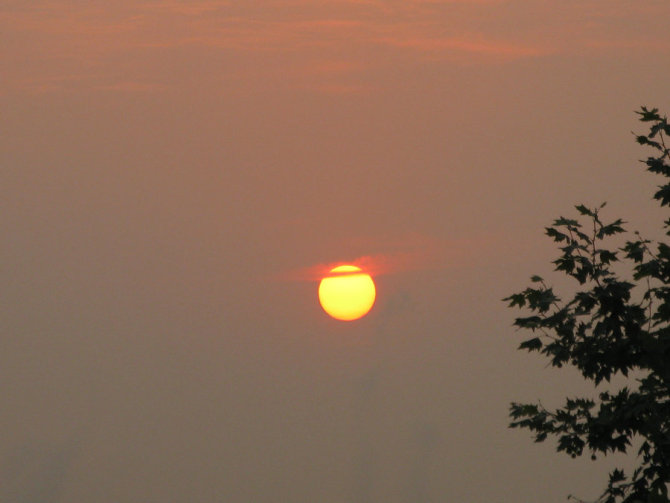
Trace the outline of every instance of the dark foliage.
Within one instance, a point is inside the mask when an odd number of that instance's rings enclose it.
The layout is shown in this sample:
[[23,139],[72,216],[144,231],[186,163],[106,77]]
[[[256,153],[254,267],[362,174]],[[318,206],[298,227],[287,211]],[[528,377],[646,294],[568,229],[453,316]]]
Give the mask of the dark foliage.
[[[603,223],[600,213],[604,205],[596,208],[577,205],[578,219],[559,217],[545,232],[558,244],[561,254],[554,262],[557,270],[573,278],[579,286],[571,299],[563,302],[539,275],[531,278],[532,286],[505,299],[510,305],[529,310],[531,315],[515,319],[515,326],[530,330],[534,336],[521,343],[520,349],[544,354],[555,368],[570,365],[578,369],[584,378],[596,384],[607,383],[616,375],[629,376],[629,372],[635,371],[635,378],[629,378],[629,387],[603,392],[592,398],[568,398],[562,408],[549,411],[540,404],[512,403],[510,408],[511,426],[529,429],[538,443],[550,436],[557,438],[557,450],[573,457],[588,453],[592,459],[614,452],[627,452],[635,439],[640,446],[637,452],[638,466],[630,474],[618,469],[610,473],[606,488],[597,503],[650,503],[669,502],[668,487],[670,480],[670,246],[661,242],[655,244],[635,233],[623,247],[612,249],[604,247],[608,238],[626,233],[623,220]],[[670,150],[666,144],[666,137],[670,137],[670,124],[654,109],[643,107],[638,113],[641,121],[649,124],[649,134],[636,136],[637,143],[653,148],[655,154],[644,161],[648,171],[663,176],[665,182],[653,196],[663,206],[670,206]],[[616,271],[629,269],[629,277],[624,278],[612,268],[616,262]],[[670,236],[670,218],[665,223],[666,234]]]

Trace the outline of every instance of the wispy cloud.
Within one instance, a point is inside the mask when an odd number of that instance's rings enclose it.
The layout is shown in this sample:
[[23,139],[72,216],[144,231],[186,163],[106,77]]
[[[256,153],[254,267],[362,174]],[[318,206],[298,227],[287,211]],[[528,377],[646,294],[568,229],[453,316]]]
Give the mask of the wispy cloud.
[[[375,248],[383,248],[383,251],[358,256],[344,257],[340,261],[318,263],[294,270],[281,272],[273,278],[280,281],[304,281],[315,282],[320,280],[334,267],[344,264],[354,264],[374,276],[403,273],[412,271],[431,270],[438,270],[465,266],[473,262],[472,249],[479,248],[482,244],[481,239],[476,242],[461,240],[452,240],[447,242],[428,236],[417,234],[409,234],[403,236],[401,240],[386,241],[382,238],[375,237]],[[483,240],[489,241],[491,237],[487,237]]]
[[409,49],[422,53],[439,54],[447,55],[457,53],[482,54],[504,58],[518,58],[543,55],[552,52],[538,46],[514,44],[503,42],[497,42],[493,40],[487,40],[482,37],[474,37],[464,36],[462,37],[422,38],[384,37],[379,39],[380,43],[387,44],[395,47]]
[[132,93],[152,93],[165,90],[165,86],[151,83],[132,81],[123,81],[107,85],[103,85],[97,86],[97,88],[104,91]]
[[[126,86],[128,91],[175,85],[173,71],[168,82],[160,60],[175,60],[170,51],[193,51],[225,64],[212,73],[245,74],[256,80],[277,61],[283,63],[283,76],[295,87],[311,87],[321,93],[358,93],[370,87],[363,75],[384,65],[397,66],[411,59],[442,60],[483,64],[555,54],[578,54],[582,51],[649,50],[669,52],[670,44],[653,29],[656,17],[650,17],[650,9],[628,7],[618,0],[605,9],[587,5],[565,5],[559,12],[544,3],[528,0],[521,8],[506,0],[411,0],[407,1],[351,0],[279,0],[236,2],[226,0],[178,1],[143,1],[81,4],[63,0],[37,0],[33,2],[13,2],[0,13],[8,64],[3,86],[18,88],[25,81],[38,82],[31,89],[48,87],[50,68],[62,68],[68,73],[90,74],[92,66],[108,88],[120,81],[146,82],[143,86]],[[344,62],[337,72],[325,71],[305,77],[305,70],[330,61]],[[653,24],[646,31],[632,28],[644,22]]]

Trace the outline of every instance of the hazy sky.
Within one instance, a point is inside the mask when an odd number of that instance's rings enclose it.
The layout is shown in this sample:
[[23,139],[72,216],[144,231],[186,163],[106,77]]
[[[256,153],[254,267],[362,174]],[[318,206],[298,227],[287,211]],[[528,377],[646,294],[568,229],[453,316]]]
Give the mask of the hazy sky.
[[[524,335],[511,328],[514,315],[499,299],[524,287],[532,273],[550,278],[555,251],[542,228],[576,204],[608,202],[605,218],[625,217],[631,227],[657,238],[664,215],[650,199],[657,182],[638,161],[648,153],[636,145],[630,131],[645,131],[632,112],[645,104],[670,112],[669,1],[413,0],[78,1],[4,0],[0,5],[0,232],[0,501],[13,503],[282,502],[457,502],[476,503],[563,502],[570,492],[586,500],[598,496],[612,463],[570,459],[554,453],[554,443],[533,444],[527,432],[508,429],[508,402],[541,399],[548,405],[586,389],[574,372],[550,370],[540,357],[515,351]],[[323,313],[315,296],[320,272],[342,260],[363,264],[375,274],[379,295],[371,314],[355,323],[337,322]]]

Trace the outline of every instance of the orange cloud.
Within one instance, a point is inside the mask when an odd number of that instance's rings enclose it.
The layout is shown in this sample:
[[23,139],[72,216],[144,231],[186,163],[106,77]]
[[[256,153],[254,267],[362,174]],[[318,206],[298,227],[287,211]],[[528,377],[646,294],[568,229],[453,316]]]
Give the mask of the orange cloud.
[[491,241],[491,237],[482,238],[476,241],[452,240],[448,242],[416,234],[403,236],[401,241],[395,245],[391,242],[381,243],[380,247],[386,247],[388,251],[352,257],[343,257],[340,261],[319,263],[314,265],[290,271],[286,271],[275,276],[274,280],[285,281],[300,281],[315,282],[320,280],[334,267],[344,264],[353,264],[358,266],[375,277],[383,275],[394,274],[422,270],[435,270],[454,267],[461,267],[473,261],[471,250],[482,248],[483,241]]
[[[186,1],[128,0],[92,4],[59,0],[38,0],[11,4],[1,14],[5,62],[0,92],[13,88],[27,91],[51,88],[60,74],[78,75],[94,89],[121,85],[117,82],[144,82],[138,86],[125,86],[128,92],[179,85],[179,67],[174,63],[176,52],[186,61],[185,52],[226,64],[214,67],[213,75],[225,82],[264,81],[280,66],[283,82],[296,88],[336,94],[365,92],[380,66],[401,66],[411,58],[473,63],[482,64],[561,53],[570,54],[591,51],[670,51],[670,43],[660,36],[664,32],[659,9],[643,4],[631,9],[628,2],[613,0],[605,10],[593,5],[571,4],[557,13],[555,8],[542,2],[528,1],[519,6],[507,0],[411,0],[392,2],[377,0],[204,0]],[[333,60],[340,66],[327,68]],[[67,81],[58,84],[65,89]],[[166,72],[167,66],[177,71]]]
[[527,46],[500,42],[481,40],[477,40],[467,37],[459,38],[455,37],[439,38],[397,38],[385,37],[378,39],[380,43],[402,48],[407,48],[421,52],[434,53],[449,53],[458,52],[477,53],[508,58],[515,58],[537,56],[549,53],[550,51],[544,50],[537,46]]
[[146,93],[151,93],[164,90],[165,86],[148,83],[132,81],[125,81],[123,82],[118,82],[113,84],[96,86],[98,89],[106,91],[118,92],[135,93],[139,92]]

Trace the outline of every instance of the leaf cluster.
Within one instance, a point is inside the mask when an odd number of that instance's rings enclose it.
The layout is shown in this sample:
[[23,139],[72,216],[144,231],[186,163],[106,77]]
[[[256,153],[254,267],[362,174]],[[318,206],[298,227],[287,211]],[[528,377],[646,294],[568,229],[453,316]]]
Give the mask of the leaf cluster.
[[[618,469],[611,473],[606,488],[598,501],[604,503],[669,502],[667,488],[670,481],[670,246],[664,243],[653,243],[636,233],[618,249],[607,245],[613,236],[627,234],[621,219],[606,223],[600,218],[603,205],[595,208],[577,205],[578,219],[559,217],[545,232],[558,246],[561,255],[553,262],[556,270],[573,278],[578,286],[572,297],[563,301],[539,275],[531,277],[531,286],[504,299],[512,307],[524,308],[529,314],[515,319],[514,326],[531,331],[532,336],[521,343],[519,349],[543,354],[554,367],[572,366],[595,385],[609,382],[616,375],[628,376],[631,385],[617,390],[600,392],[596,398],[584,397],[568,398],[563,406],[549,411],[540,403],[530,404],[512,403],[510,407],[511,427],[528,429],[533,433],[535,441],[541,442],[551,436],[557,439],[557,450],[574,458],[588,452],[592,458],[616,452],[626,453],[636,438],[641,442],[637,452],[639,464],[630,475]],[[636,142],[653,148],[657,153],[643,161],[650,172],[665,177],[665,182],[653,196],[663,206],[670,205],[670,152],[664,141],[670,130],[666,117],[661,117],[656,109],[642,108],[638,113],[642,122],[649,123],[649,134],[636,136]],[[618,270],[627,265],[631,277],[626,279],[614,270],[615,263]],[[670,219],[665,222],[666,233],[670,234]],[[629,375],[633,370],[638,377],[632,380]]]

